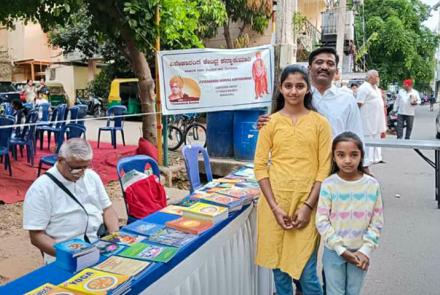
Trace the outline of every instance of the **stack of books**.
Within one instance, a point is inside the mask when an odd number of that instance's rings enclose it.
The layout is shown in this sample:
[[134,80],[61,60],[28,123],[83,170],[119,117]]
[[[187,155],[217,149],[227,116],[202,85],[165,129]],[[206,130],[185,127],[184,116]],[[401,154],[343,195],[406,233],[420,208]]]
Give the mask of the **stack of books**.
[[80,292],[80,294],[106,294],[119,295],[128,293],[130,289],[132,280],[129,276],[125,275],[121,275],[98,270],[90,268],[87,268],[77,274],[71,278],[60,285],[63,288],[77,292]]
[[115,255],[125,249],[127,246],[111,242],[104,241],[100,240],[93,244],[93,245],[99,249],[100,253],[101,256],[108,257],[112,255]]
[[122,232],[116,232],[114,233],[101,238],[101,240],[113,243],[129,246],[145,239],[144,237],[138,235],[125,232],[121,231]]
[[150,261],[157,262],[167,262],[177,253],[178,249],[174,247],[172,247],[157,245],[146,242],[141,242],[135,244],[121,252],[119,255],[125,257],[134,259]]
[[239,198],[237,198],[218,193],[223,190],[221,190],[216,193],[212,193],[200,198],[200,201],[205,203],[212,204],[220,206],[224,206],[228,208],[229,212],[234,212],[232,211],[240,210],[242,207],[242,200]]
[[137,260],[118,256],[112,256],[107,259],[101,263],[93,267],[94,269],[98,270],[117,274],[121,275],[125,275],[131,277],[135,277],[148,267],[150,263],[146,261]]
[[152,242],[160,244],[179,248],[185,245],[194,240],[197,236],[192,234],[187,233],[177,230],[170,228],[165,228],[156,233],[156,234],[149,237],[148,240]]
[[206,220],[211,221],[214,225],[228,218],[228,209],[222,206],[218,206],[201,202],[198,202],[192,206],[184,209],[183,213],[183,217],[190,219],[202,220]]
[[165,227],[165,225],[156,224],[147,222],[142,220],[138,220],[136,221],[131,223],[124,227],[124,231],[127,231],[138,235],[147,236],[147,237],[152,235],[159,231]]
[[166,223],[167,227],[175,229],[184,232],[196,235],[199,235],[213,226],[213,224],[211,221],[190,219],[183,217],[180,218],[172,221],[170,221]]
[[24,294],[27,295],[54,295],[58,294],[63,295],[80,295],[84,293],[82,293],[71,291],[61,287],[48,283],[47,283],[43,285]]
[[100,253],[98,248],[93,245],[86,242],[80,239],[74,239],[56,243],[54,246],[56,253],[56,265],[65,270],[72,272],[76,272],[90,266],[95,264],[99,261]]

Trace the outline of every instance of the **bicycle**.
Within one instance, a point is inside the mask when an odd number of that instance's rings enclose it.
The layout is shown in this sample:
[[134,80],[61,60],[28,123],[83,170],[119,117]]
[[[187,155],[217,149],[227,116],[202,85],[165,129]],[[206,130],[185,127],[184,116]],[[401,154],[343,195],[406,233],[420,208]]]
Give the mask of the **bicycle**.
[[186,146],[187,145],[195,144],[199,144],[206,147],[206,130],[205,126],[201,124],[197,121],[198,117],[198,114],[186,114],[182,115],[170,116],[168,119],[168,127],[167,131],[168,145],[168,149],[171,151],[176,151],[184,142]]

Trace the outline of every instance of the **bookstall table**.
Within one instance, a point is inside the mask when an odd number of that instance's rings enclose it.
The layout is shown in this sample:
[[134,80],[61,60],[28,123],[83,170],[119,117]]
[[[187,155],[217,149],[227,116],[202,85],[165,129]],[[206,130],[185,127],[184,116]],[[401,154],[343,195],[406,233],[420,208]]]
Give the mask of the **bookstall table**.
[[[189,294],[195,295],[210,294],[214,295],[228,294],[261,295],[272,294],[271,272],[259,268],[254,264],[255,249],[255,237],[256,211],[252,203],[238,211],[230,213],[229,217],[202,234],[194,241],[179,249],[178,253],[169,263],[153,263],[140,275],[133,281],[130,294],[150,294],[154,295]],[[73,276],[72,273],[62,270],[53,263],[42,267],[18,279],[0,287],[0,294],[23,294],[47,282],[57,285]],[[178,217],[180,216],[157,212],[144,219],[149,222],[163,224]]]

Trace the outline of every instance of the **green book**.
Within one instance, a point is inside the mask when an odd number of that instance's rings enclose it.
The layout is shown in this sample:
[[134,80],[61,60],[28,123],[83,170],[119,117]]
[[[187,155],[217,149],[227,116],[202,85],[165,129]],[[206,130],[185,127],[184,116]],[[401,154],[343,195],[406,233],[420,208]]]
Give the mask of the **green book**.
[[174,247],[170,247],[151,244],[143,242],[139,242],[134,244],[128,248],[118,254],[118,256],[121,256],[135,259],[151,261],[158,262],[168,262],[176,254],[178,249]]

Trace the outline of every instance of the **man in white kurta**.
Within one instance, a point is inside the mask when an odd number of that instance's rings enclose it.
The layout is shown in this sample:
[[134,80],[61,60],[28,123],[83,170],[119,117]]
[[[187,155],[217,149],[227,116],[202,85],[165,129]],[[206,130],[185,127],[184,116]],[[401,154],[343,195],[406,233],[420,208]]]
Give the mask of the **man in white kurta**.
[[410,139],[411,134],[413,126],[415,114],[415,110],[417,105],[421,104],[421,99],[419,94],[417,90],[413,89],[413,81],[409,79],[403,81],[403,89],[399,90],[396,100],[394,104],[394,111],[397,111],[398,116],[397,127],[396,129],[397,133],[397,138],[400,139],[403,137],[403,129],[406,128],[405,135],[405,139]]
[[[364,137],[367,139],[379,139],[382,133],[386,131],[386,123],[384,111],[384,103],[382,98],[381,91],[378,87],[379,79],[379,73],[375,70],[370,70],[367,74],[367,81],[360,86],[357,95],[357,101],[361,114]],[[381,149],[377,147],[366,147],[364,165],[369,166],[374,163],[377,163],[382,161]]]

